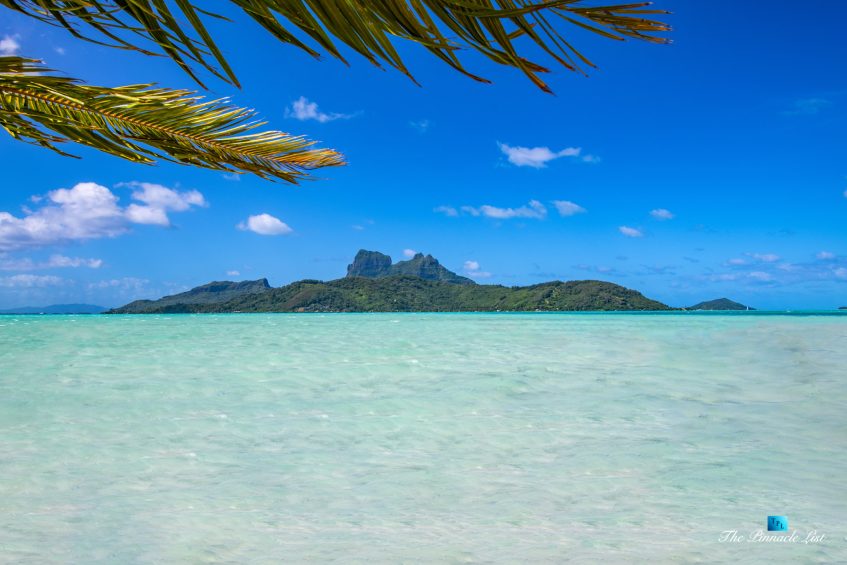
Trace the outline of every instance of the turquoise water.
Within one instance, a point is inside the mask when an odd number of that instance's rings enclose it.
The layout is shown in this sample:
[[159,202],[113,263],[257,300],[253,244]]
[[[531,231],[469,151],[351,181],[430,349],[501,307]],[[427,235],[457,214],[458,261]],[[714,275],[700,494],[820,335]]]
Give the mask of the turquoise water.
[[[661,562],[847,562],[847,317],[734,315],[406,314],[178,316],[0,316],[0,563],[241,563],[318,562],[428,563]],[[764,527],[768,514],[785,515],[799,542],[719,542],[722,531],[735,529],[744,536]],[[802,544],[811,529],[826,536],[820,543]]]

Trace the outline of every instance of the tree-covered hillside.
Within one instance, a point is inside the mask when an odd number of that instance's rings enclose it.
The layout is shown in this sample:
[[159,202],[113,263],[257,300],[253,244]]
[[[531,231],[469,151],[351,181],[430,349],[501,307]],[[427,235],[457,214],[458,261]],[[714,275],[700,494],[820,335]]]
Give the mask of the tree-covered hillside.
[[246,293],[225,301],[200,303],[179,303],[171,297],[158,301],[135,302],[110,313],[139,313],[262,312],[357,312],[432,311],[567,311],[668,310],[669,306],[645,297],[640,293],[612,283],[597,281],[550,282],[524,287],[506,287],[498,285],[470,285],[426,280],[413,276],[398,275],[378,278],[348,277],[328,282],[306,280],[261,292]]

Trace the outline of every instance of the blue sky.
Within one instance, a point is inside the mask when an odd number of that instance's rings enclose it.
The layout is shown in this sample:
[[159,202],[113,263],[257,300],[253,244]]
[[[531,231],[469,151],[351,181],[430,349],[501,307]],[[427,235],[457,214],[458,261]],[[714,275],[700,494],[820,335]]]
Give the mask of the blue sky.
[[[213,280],[268,278],[275,287],[301,278],[338,279],[358,248],[380,250],[400,261],[407,250],[431,253],[447,267],[485,283],[524,285],[555,279],[598,279],[616,282],[675,306],[726,296],[759,308],[831,308],[847,304],[847,68],[847,48],[840,23],[847,6],[837,2],[773,2],[764,9],[757,3],[659,1],[656,6],[672,10],[673,44],[618,43],[577,31],[574,42],[600,66],[588,78],[557,68],[546,79],[557,94],[543,94],[520,74],[467,53],[466,64],[495,83],[478,84],[454,72],[421,49],[407,44],[400,49],[422,88],[395,71],[377,69],[354,54],[349,67],[329,58],[319,61],[275,41],[249,21],[211,26],[244,86],[240,91],[206,75],[210,96],[232,96],[237,104],[256,108],[275,128],[308,136],[345,153],[350,166],[316,173],[320,180],[293,186],[170,164],[138,165],[75,146],[76,161],[0,136],[4,180],[0,198],[0,307],[84,301],[108,306],[179,291]],[[59,31],[4,11],[0,27],[0,50],[44,59],[48,65],[98,85],[155,82],[172,87],[197,88],[170,62],[76,41]]]

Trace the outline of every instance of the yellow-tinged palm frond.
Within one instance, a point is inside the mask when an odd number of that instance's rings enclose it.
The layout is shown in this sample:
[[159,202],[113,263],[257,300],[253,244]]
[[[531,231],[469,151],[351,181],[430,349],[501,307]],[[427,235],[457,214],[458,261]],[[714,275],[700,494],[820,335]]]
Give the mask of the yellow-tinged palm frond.
[[[458,57],[458,50],[465,48],[476,50],[495,62],[519,69],[544,91],[550,90],[537,75],[549,69],[525,57],[524,48],[533,44],[569,70],[580,70],[581,64],[593,66],[563,35],[562,25],[584,29],[612,39],[635,38],[658,43],[668,40],[655,34],[669,31],[669,25],[649,17],[668,12],[648,8],[651,2],[642,2],[591,7],[582,0],[228,0],[282,42],[293,45],[315,56],[320,54],[297,36],[307,36],[326,52],[345,60],[335,41],[345,44],[377,65],[387,64],[411,76],[391,41],[395,37],[420,44],[455,69],[477,80],[486,80],[467,71]],[[144,51],[154,49],[171,58],[199,82],[190,65],[196,64],[237,85],[237,79],[203,23],[204,17],[221,17],[197,7],[188,0],[0,0],[0,4],[67,29],[77,37],[94,40],[87,32],[98,31],[104,41],[119,47]],[[131,37],[149,39],[150,45],[140,46]]]
[[229,105],[226,100],[205,101],[190,91],[156,88],[152,85],[134,85],[112,88],[80,84],[77,80],[51,74],[35,60],[13,57],[0,57],[0,123],[14,138],[53,149],[67,155],[55,145],[61,142],[74,141],[131,161],[151,164],[157,158],[223,171],[255,174],[263,178],[276,178],[295,183],[313,169],[344,164],[342,156],[333,150],[311,148],[315,142],[277,131],[255,131],[265,123],[257,122],[253,111]]

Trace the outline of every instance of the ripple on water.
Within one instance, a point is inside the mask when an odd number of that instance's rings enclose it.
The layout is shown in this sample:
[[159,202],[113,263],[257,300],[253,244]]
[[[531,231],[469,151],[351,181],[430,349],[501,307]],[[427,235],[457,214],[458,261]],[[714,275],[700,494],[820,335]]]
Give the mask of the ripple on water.
[[[847,405],[847,319],[832,317],[771,317],[575,315],[388,314],[100,317],[2,317],[0,336],[0,563],[270,561],[468,562],[678,562],[847,561],[845,538]],[[719,544],[721,530],[751,531],[761,527],[767,514],[785,514],[800,532],[816,529],[828,536],[823,544]]]

